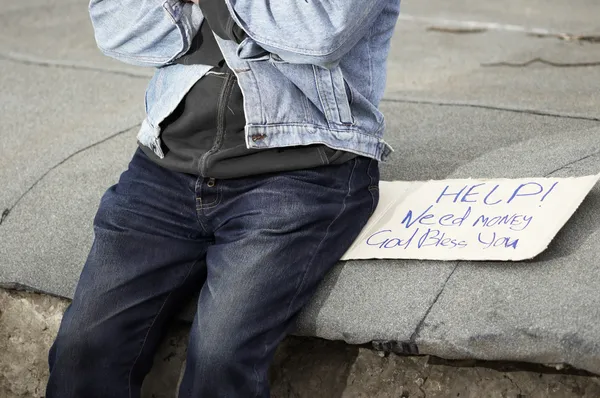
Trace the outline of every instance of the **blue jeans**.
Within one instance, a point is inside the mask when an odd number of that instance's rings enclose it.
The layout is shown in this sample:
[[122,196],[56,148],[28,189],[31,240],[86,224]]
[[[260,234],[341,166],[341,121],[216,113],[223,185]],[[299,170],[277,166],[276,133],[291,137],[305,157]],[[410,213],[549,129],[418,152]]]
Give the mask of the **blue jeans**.
[[50,374],[46,398],[138,398],[144,377],[151,368],[154,352],[169,322],[195,293],[200,292],[196,315],[191,328],[186,367],[179,393],[180,398],[269,397],[268,368],[276,348],[289,330],[297,314],[309,300],[325,274],[332,268],[361,231],[378,202],[378,162],[364,157],[358,157],[341,165],[235,179],[214,181],[168,170],[156,165],[139,150],[118,182],[103,195],[94,223],[95,239],[71,304],[65,314],[49,356]]

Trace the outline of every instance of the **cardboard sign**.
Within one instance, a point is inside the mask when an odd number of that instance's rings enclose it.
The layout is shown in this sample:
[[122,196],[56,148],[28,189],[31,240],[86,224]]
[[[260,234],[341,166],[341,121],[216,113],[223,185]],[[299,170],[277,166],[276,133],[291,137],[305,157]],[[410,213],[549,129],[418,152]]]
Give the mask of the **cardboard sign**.
[[599,179],[600,175],[571,178],[492,179],[488,180],[461,179],[420,182],[408,182],[400,181],[380,183],[380,201],[377,209],[357,239],[341,260],[376,258],[383,259],[480,260],[503,260],[516,261],[532,258],[546,249],[553,238],[572,215]]

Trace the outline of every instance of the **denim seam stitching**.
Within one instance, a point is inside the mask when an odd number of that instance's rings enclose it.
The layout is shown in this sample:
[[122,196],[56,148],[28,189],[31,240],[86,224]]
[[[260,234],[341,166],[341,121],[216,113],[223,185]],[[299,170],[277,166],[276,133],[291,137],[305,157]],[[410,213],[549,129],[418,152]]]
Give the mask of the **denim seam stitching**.
[[[256,97],[258,101],[258,107],[260,111],[260,120],[263,121],[268,124],[266,114],[263,108],[264,101],[262,99],[261,90],[254,90],[256,91],[255,92],[251,94],[256,94]],[[259,82],[255,72],[251,67],[249,70],[252,77],[252,78],[258,88]]]
[[199,185],[201,185],[201,179],[203,182],[203,177],[198,177],[195,184],[194,190],[194,194],[196,206],[195,207],[196,219],[203,231],[208,234],[208,231],[204,224],[200,218],[200,213],[202,209],[202,199],[197,194]]
[[346,208],[346,202],[351,193],[352,179],[353,178],[357,163],[357,159],[355,158],[352,170],[348,179],[348,190],[342,204],[342,207],[336,217],[331,221],[326,230],[325,235],[321,240],[317,246],[312,256],[304,270],[301,282],[297,287],[294,295],[288,306],[285,319],[288,319],[290,314],[291,307],[298,296],[301,289],[305,282],[308,271],[311,267],[315,259],[319,249],[327,238],[329,234],[331,226],[338,220],[343,213]]
[[378,201],[378,193],[377,195],[377,200],[376,198],[376,194],[378,191],[373,189],[369,189],[369,191],[371,198],[372,203],[371,204],[371,210],[370,215],[372,216],[374,213],[377,207]]
[[[142,353],[148,338],[148,336],[157,319],[162,312],[167,302],[175,289],[171,289],[161,306],[157,312],[154,318],[149,326],[141,346],[140,350],[133,363],[131,367],[130,371],[128,375],[128,380],[129,398],[132,398],[131,377],[133,371]],[[183,285],[187,280],[191,274],[191,272],[197,263],[201,262],[199,257],[190,267],[186,275],[177,288]]]
[[323,114],[327,122],[329,128],[330,126],[331,128],[330,124],[332,121],[333,123],[331,114],[330,116],[330,111],[326,105],[325,101],[322,94],[323,90],[321,87],[321,84],[319,80],[320,78],[317,71],[317,66],[313,65],[313,74],[314,76],[317,93],[322,108]]
[[[340,68],[338,71],[342,77],[343,89],[342,91],[344,96],[346,96],[346,101],[339,101],[338,96],[335,89],[335,83],[332,69],[329,72],[331,78],[332,84],[333,99],[334,99],[337,112],[339,120],[339,124],[344,125],[354,125],[354,120],[351,109],[349,99],[347,96],[345,87],[346,81]],[[353,122],[344,122],[342,115],[342,111],[341,106],[344,106],[348,108],[348,112]]]
[[211,209],[217,206],[221,203],[222,199],[222,188],[219,184],[217,192],[217,199],[209,203],[205,204],[201,204],[201,208],[202,210]]
[[[251,123],[247,127],[267,128],[280,127],[301,127],[303,128],[312,127],[330,132],[350,133],[354,133],[370,137],[379,138],[369,133],[363,133],[359,128],[352,125],[347,125],[335,124],[338,126],[348,126],[342,129],[333,127],[328,125],[326,126],[321,124],[297,122],[297,123],[284,122],[278,123],[268,123],[263,124]],[[374,134],[378,134],[381,130],[381,126],[380,125],[377,130]]]
[[140,56],[134,56],[124,53],[116,51],[109,50],[101,46],[97,47],[105,54],[109,56],[135,61],[148,62],[163,63],[167,63],[174,58],[172,57],[162,57]]
[[[326,230],[325,235],[318,244],[313,254],[303,272],[302,278],[296,289],[286,312],[285,320],[289,319],[292,306],[298,296],[300,291],[303,286],[306,279],[306,276],[315,259],[319,249],[327,238],[331,227],[340,217],[343,213],[346,207],[346,200],[350,195],[352,183],[352,179],[356,168],[357,162],[356,157],[348,180],[348,189],[343,201],[342,207],[334,219],[331,221]],[[258,391],[259,379],[255,364],[253,368],[257,382],[256,387],[257,393],[254,398],[260,397]],[[265,352],[268,348],[265,343]]]

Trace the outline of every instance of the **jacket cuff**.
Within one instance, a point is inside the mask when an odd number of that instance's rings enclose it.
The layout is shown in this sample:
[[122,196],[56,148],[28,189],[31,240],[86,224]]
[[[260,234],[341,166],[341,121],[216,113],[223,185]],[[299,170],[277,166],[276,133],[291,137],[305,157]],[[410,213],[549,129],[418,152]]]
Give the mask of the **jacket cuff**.
[[232,40],[239,44],[246,38],[246,34],[235,22],[232,17],[224,0],[201,0],[199,3],[200,8],[211,29],[216,35],[225,40]]

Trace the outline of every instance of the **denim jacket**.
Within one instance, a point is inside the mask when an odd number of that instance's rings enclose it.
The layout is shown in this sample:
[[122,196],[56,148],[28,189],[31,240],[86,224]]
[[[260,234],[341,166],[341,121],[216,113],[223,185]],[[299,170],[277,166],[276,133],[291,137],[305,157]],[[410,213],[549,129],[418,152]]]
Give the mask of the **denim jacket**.
[[[400,0],[276,0],[224,0],[233,19],[246,32],[246,38],[240,43],[215,36],[227,63],[237,76],[244,98],[246,144],[248,148],[265,148],[320,144],[381,160],[391,153],[391,148],[382,140],[386,122],[378,107],[385,88],[386,66],[391,37],[399,14]],[[190,65],[174,64],[175,60],[187,52],[204,19],[198,6],[178,0],[90,0],[90,13],[98,46],[107,55],[134,65],[155,67],[156,71],[146,90],[146,115],[137,137],[140,143],[150,148],[161,158],[160,123],[172,113],[191,87],[212,68],[208,65]]]

